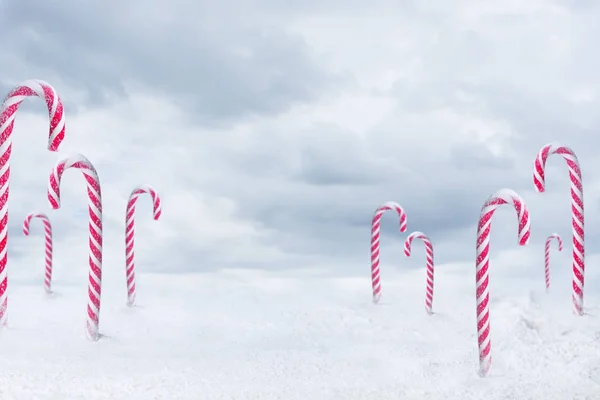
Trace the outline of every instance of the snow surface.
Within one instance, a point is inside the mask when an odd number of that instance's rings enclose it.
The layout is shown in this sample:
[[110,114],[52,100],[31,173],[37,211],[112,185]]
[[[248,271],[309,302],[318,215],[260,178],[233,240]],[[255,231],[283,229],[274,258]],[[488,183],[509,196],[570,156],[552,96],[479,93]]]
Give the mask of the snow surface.
[[384,266],[382,303],[376,306],[371,303],[369,277],[341,277],[314,271],[283,271],[225,270],[212,273],[189,275],[138,274],[138,307],[127,309],[125,287],[119,273],[106,274],[101,321],[102,340],[94,343],[84,339],[85,285],[54,283],[55,294],[45,297],[41,283],[34,285],[14,279],[9,285],[9,328],[0,331],[0,399],[420,399],[597,399],[600,392],[600,315],[590,294],[585,300],[589,314],[580,318],[571,314],[569,293],[544,293],[542,269],[538,282],[531,282],[533,290],[523,292],[491,273],[493,368],[488,378],[479,378],[475,335],[474,266],[439,266],[436,274],[435,315],[429,317],[424,310],[425,269],[400,271]]

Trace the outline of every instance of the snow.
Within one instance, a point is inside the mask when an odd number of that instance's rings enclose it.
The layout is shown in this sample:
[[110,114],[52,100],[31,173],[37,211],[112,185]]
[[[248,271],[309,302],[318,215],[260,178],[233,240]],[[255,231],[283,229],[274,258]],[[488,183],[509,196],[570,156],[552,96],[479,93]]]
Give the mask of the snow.
[[542,270],[538,282],[529,282],[533,289],[524,292],[492,273],[491,325],[493,366],[488,378],[477,376],[477,349],[475,335],[474,266],[437,266],[434,315],[428,316],[424,309],[425,269],[397,271],[383,267],[381,305],[371,304],[369,278],[302,271],[223,270],[204,274],[160,274],[138,273],[138,307],[127,308],[125,285],[119,270],[113,268],[105,274],[101,326],[104,337],[96,343],[87,341],[84,334],[86,284],[54,283],[55,294],[46,296],[41,285],[15,280],[9,283],[9,328],[0,331],[0,395],[2,399],[328,399],[593,399],[600,390],[600,324],[592,295],[586,298],[589,314],[579,318],[571,313],[569,292],[545,294]]

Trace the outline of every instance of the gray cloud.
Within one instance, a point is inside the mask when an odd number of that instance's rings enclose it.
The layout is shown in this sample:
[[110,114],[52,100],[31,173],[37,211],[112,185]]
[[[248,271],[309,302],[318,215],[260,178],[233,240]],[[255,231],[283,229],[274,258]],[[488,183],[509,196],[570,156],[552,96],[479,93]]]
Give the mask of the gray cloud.
[[11,48],[31,70],[43,75],[58,76],[68,85],[85,93],[83,99],[90,106],[101,105],[127,95],[132,86],[141,85],[149,92],[165,96],[176,104],[189,109],[193,116],[206,123],[223,123],[232,119],[258,114],[270,115],[285,111],[294,105],[316,99],[325,88],[337,85],[336,77],[322,72],[311,58],[310,51],[300,38],[292,36],[276,26],[265,24],[240,24],[218,8],[180,2],[181,10],[174,4],[161,11],[165,4],[155,2],[153,12],[145,12],[153,7],[146,2],[124,6],[119,2],[105,3],[97,6],[75,2],[65,2],[51,5],[42,1],[28,0],[23,2],[11,2],[3,7],[0,33]]
[[[277,174],[260,174],[250,166],[256,165],[251,158],[240,164],[229,177],[219,181],[210,189],[240,200],[240,216],[251,219],[276,232],[274,241],[286,251],[301,254],[319,254],[326,256],[334,253],[343,258],[356,258],[368,252],[371,217],[376,207],[388,200],[397,201],[404,207],[409,217],[409,230],[422,230],[429,234],[433,240],[442,241],[455,230],[462,230],[477,223],[480,207],[488,196],[500,187],[498,181],[510,182],[511,162],[488,155],[485,168],[478,168],[479,159],[467,158],[458,163],[453,162],[457,152],[472,151],[476,156],[481,149],[475,145],[464,148],[454,147],[447,152],[451,165],[444,160],[435,161],[425,153],[410,152],[410,146],[397,156],[383,158],[371,149],[377,147],[351,132],[344,132],[344,141],[337,140],[339,132],[319,125],[312,128],[313,136],[303,129],[299,134],[309,145],[283,149],[288,158],[277,158],[271,162],[278,167]],[[384,235],[401,243],[405,235],[398,235],[397,216],[387,217],[382,227]],[[461,249],[473,247],[472,241],[466,241]],[[240,180],[252,182],[249,186],[239,184]],[[311,157],[306,157],[306,147],[312,150]],[[473,252],[470,248],[467,253],[469,258]],[[393,138],[391,133],[381,134]]]
[[[596,224],[600,188],[596,166],[597,96],[600,84],[596,74],[599,58],[588,49],[598,28],[585,13],[562,3],[532,5],[529,10],[508,2],[503,10],[463,0],[456,3],[380,2],[368,8],[364,2],[290,4],[275,2],[140,3],[91,5],[72,1],[54,5],[28,0],[2,5],[0,32],[8,48],[2,56],[9,61],[1,83],[8,88],[23,78],[39,77],[57,84],[68,106],[69,127],[64,149],[80,151],[95,163],[104,185],[108,264],[122,262],[122,222],[126,196],[135,184],[148,181],[162,192],[165,208],[161,222],[150,221],[147,205],[139,209],[139,261],[146,269],[175,272],[233,267],[285,268],[317,265],[367,271],[371,217],[376,207],[389,199],[401,203],[408,213],[409,231],[422,230],[434,241],[438,263],[473,260],[479,208],[490,194],[503,187],[513,188],[525,198],[532,214],[532,241],[526,250],[535,260],[547,235],[557,230],[568,243],[570,234],[568,179],[563,160],[553,159],[548,162],[548,193],[541,195],[533,192],[532,169],[536,153],[546,142],[560,141],[574,148],[584,166],[589,244],[600,238]],[[42,110],[42,104],[32,101],[18,118],[12,197],[11,232],[15,257],[25,257],[28,242],[19,237],[20,219],[43,199],[47,172],[57,156],[35,151],[43,165],[29,167],[23,151],[26,142],[35,140],[36,149],[43,144],[39,121],[27,123],[28,111]],[[78,178],[65,183],[69,202],[56,214],[57,238],[64,237],[64,246],[75,246],[74,236],[85,235],[85,198]],[[516,220],[513,211],[504,206],[493,219],[493,256],[516,249]],[[422,264],[404,262],[396,215],[386,215],[382,225],[386,260],[404,265]],[[77,256],[85,260],[85,247]]]
[[492,170],[496,169],[501,170],[512,170],[514,167],[514,163],[512,159],[506,156],[495,156],[490,150],[483,146],[477,146],[473,144],[469,144],[459,147],[455,147],[450,150],[451,154],[452,163],[456,168],[464,170],[466,173],[470,173],[475,169]]

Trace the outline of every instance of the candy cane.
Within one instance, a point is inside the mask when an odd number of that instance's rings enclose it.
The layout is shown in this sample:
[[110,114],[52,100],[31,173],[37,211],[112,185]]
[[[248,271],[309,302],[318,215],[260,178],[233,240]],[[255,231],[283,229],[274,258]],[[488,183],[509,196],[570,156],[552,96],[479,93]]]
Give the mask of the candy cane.
[[491,350],[489,308],[489,251],[490,247],[489,242],[491,219],[496,208],[504,204],[510,204],[515,208],[519,222],[518,233],[519,245],[523,246],[527,244],[530,236],[530,219],[526,205],[517,193],[509,189],[501,189],[487,199],[482,208],[478,226],[476,250],[476,294],[477,326],[480,367],[480,376],[486,376],[491,366]]
[[371,237],[371,267],[372,279],[373,301],[376,305],[379,302],[381,295],[380,271],[379,266],[379,255],[380,233],[380,220],[384,213],[389,210],[394,210],[399,214],[400,222],[400,232],[405,232],[407,228],[407,218],[403,209],[399,204],[390,201],[385,203],[376,210],[372,220]]
[[87,310],[87,330],[88,338],[95,341],[99,339],[99,317],[101,301],[102,271],[102,243],[103,239],[102,224],[102,205],[100,183],[96,170],[89,160],[82,155],[76,154],[58,161],[49,177],[48,199],[53,209],[60,209],[60,184],[64,171],[70,168],[79,169],[83,174],[87,182],[87,189],[89,201],[89,266],[88,292],[89,298]]
[[12,147],[11,135],[13,130],[16,112],[19,106],[26,97],[36,96],[45,99],[49,114],[50,122],[48,150],[57,151],[64,138],[65,128],[63,105],[61,100],[53,87],[44,81],[38,80],[29,80],[13,88],[4,100],[0,108],[0,232],[0,328],[7,325],[7,316],[6,312],[8,303],[7,288],[8,283],[7,270],[8,212],[9,185],[10,175],[10,159]]
[[153,203],[153,216],[154,220],[159,220],[162,211],[161,206],[161,201],[159,195],[153,187],[149,185],[140,185],[134,189],[131,193],[127,204],[125,241],[126,249],[126,271],[127,293],[128,296],[127,305],[132,306],[135,300],[136,295],[136,291],[134,265],[134,237],[135,233],[134,226],[134,220],[135,208],[138,197],[142,194],[147,193],[151,196]]
[[550,250],[550,243],[552,239],[556,239],[558,243],[558,252],[562,251],[563,245],[561,238],[556,232],[548,237],[545,243],[545,276],[546,290],[548,291],[550,287],[550,264],[549,260]]
[[576,314],[583,315],[583,299],[585,264],[584,227],[584,205],[583,198],[582,177],[579,162],[574,152],[570,148],[556,144],[551,143],[544,146],[537,155],[534,165],[534,170],[533,179],[536,190],[541,193],[545,191],[545,167],[548,156],[552,154],[558,154],[564,158],[568,166],[571,185],[570,184],[573,239],[573,251],[572,256],[573,276],[572,287],[573,291],[572,295],[573,307]]
[[416,238],[421,239],[424,243],[426,250],[426,273],[427,277],[426,282],[426,297],[425,304],[427,313],[432,315],[432,307],[434,284],[434,257],[433,248],[430,239],[423,232],[415,231],[408,236],[404,244],[404,252],[407,257],[411,257],[411,249],[412,241]]
[[52,235],[52,229],[50,220],[45,213],[32,212],[26,216],[23,225],[23,231],[24,235],[28,236],[30,223],[33,218],[37,218],[41,219],[44,225],[45,237],[45,267],[44,288],[47,294],[51,293],[52,267],[53,246]]

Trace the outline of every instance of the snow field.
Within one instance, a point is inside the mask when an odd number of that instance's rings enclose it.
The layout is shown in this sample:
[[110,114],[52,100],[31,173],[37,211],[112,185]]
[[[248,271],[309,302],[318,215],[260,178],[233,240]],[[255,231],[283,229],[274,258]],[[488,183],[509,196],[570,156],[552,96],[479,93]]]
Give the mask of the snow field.
[[[491,305],[493,366],[489,377],[479,379],[475,330],[474,278],[471,269],[438,266],[433,317],[424,312],[425,269],[398,272],[384,266],[381,305],[371,304],[369,277],[323,275],[299,271],[278,272],[270,271],[224,270],[216,273],[180,275],[139,274],[138,307],[127,309],[123,276],[105,274],[100,330],[105,336],[95,344],[84,339],[86,283],[54,282],[55,294],[47,299],[40,284],[9,283],[9,328],[0,332],[0,398],[5,399],[323,399],[481,399],[593,399],[600,391],[600,324],[592,295],[585,298],[589,315],[578,317],[571,314],[568,286],[562,285],[546,296],[542,279],[513,286],[509,280],[492,274]],[[520,291],[530,282],[532,290]]]

